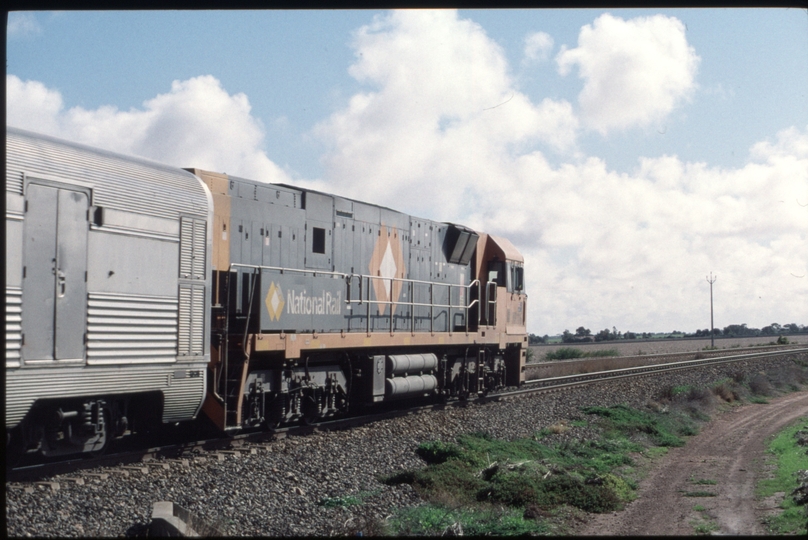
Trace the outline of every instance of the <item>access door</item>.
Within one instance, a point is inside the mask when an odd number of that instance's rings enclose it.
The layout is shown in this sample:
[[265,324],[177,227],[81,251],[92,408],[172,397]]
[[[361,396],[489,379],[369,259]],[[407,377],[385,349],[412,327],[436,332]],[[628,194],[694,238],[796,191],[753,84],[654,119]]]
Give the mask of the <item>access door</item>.
[[89,202],[87,193],[67,188],[30,183],[27,187],[25,215],[22,324],[23,340],[22,353],[24,360],[84,360],[84,337],[86,325],[86,286],[88,215]]

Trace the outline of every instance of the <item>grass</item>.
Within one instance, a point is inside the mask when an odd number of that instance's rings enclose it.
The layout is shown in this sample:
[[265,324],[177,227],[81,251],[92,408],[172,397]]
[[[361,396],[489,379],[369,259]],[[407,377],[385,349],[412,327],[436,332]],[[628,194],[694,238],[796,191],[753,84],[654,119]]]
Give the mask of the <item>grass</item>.
[[696,425],[687,415],[678,413],[668,414],[652,413],[630,408],[624,405],[618,405],[611,407],[588,407],[581,409],[586,413],[600,416],[606,435],[622,433],[632,435],[643,434],[649,438],[655,446],[668,447],[684,446],[684,440],[680,437],[693,435],[697,433]]
[[404,509],[390,520],[390,525],[399,535],[414,536],[432,536],[441,535],[448,529],[459,524],[460,528],[454,530],[468,536],[481,536],[485,535],[502,536],[519,536],[549,533],[549,527],[532,519],[526,519],[521,511],[513,509],[505,509],[491,506],[480,508],[445,508],[431,503],[417,507]]
[[590,351],[584,351],[576,348],[564,347],[545,354],[545,360],[549,361],[558,360],[564,360],[581,358],[602,357],[609,357],[620,356],[619,350],[613,349]]
[[713,521],[707,513],[706,507],[698,504],[693,506],[693,511],[702,514],[697,518],[688,522],[693,528],[695,533],[702,535],[712,534],[712,533],[720,530],[720,528],[715,521]]
[[690,481],[695,484],[702,485],[716,485],[718,481],[707,479],[691,479]]
[[[438,535],[452,527],[462,529],[464,535],[547,534],[552,527],[546,519],[565,507],[596,514],[618,510],[635,498],[636,485],[633,454],[656,448],[650,453],[658,455],[669,447],[683,444],[682,436],[695,431],[686,415],[657,414],[620,405],[611,407],[588,407],[580,409],[586,418],[567,423],[557,423],[531,437],[509,441],[495,438],[485,433],[471,433],[458,436],[455,442],[431,441],[420,444],[415,452],[427,463],[424,468],[396,473],[380,479],[390,485],[410,483],[426,503],[418,507],[397,510],[389,522],[393,534],[416,535]],[[597,429],[602,435],[594,440],[568,438],[560,441],[557,436],[566,432],[573,424]]]
[[[765,498],[779,492],[790,494],[797,486],[796,471],[808,469],[808,456],[803,446],[798,445],[796,435],[798,431],[808,429],[808,417],[801,420],[780,432],[768,445],[767,452],[770,456],[770,461],[775,465],[776,469],[772,478],[762,480],[758,486],[758,495]],[[780,534],[793,534],[806,533],[806,524],[805,507],[797,505],[790,496],[786,496],[780,506],[783,510],[781,514],[767,519],[766,524],[770,532]]]
[[[423,468],[399,472],[379,479],[390,485],[409,483],[425,502],[418,507],[396,509],[386,523],[386,533],[397,535],[435,535],[452,534],[477,535],[515,535],[562,534],[568,520],[585,512],[600,513],[619,510],[636,496],[637,484],[649,463],[698,432],[699,422],[709,420],[708,414],[715,408],[774,395],[807,377],[796,367],[757,374],[739,372],[705,386],[680,385],[666,388],[642,409],[622,405],[584,407],[572,419],[559,421],[526,438],[504,441],[485,433],[466,433],[451,441],[429,441],[417,446],[416,453],[426,462]],[[716,493],[701,488],[718,484],[714,479],[691,477],[692,490],[680,490],[681,496],[697,498],[715,497]],[[795,510],[794,517],[770,521],[771,531],[803,531],[805,518]],[[697,534],[709,534],[719,529],[702,505],[694,505],[694,511],[703,513],[691,524]],[[795,486],[793,473],[797,465],[789,462],[778,478],[777,491],[792,491]],[[780,459],[789,453],[781,449],[779,437],[770,451]],[[354,504],[350,496],[328,502],[334,506]],[[808,470],[803,448],[798,466]],[[586,427],[587,438],[577,437],[575,430]],[[644,457],[635,463],[638,453]],[[796,427],[786,437],[793,437]],[[592,440],[592,432],[600,434]],[[790,484],[782,485],[787,477]]]
[[671,395],[675,397],[680,395],[684,395],[690,392],[693,387],[689,385],[680,385],[674,386],[671,390]]
[[689,523],[693,526],[695,534],[707,535],[719,530],[720,528],[714,521],[710,520],[694,520]]
[[328,497],[323,498],[318,501],[317,505],[327,508],[349,507],[363,504],[365,498],[378,494],[381,490],[377,490],[370,492],[362,492],[355,495],[346,496]]

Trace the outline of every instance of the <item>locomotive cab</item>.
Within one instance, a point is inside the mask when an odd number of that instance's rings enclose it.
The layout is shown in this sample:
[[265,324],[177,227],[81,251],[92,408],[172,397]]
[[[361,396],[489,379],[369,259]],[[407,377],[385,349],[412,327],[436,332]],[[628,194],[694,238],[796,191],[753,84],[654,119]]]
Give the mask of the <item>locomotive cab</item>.
[[504,238],[492,235],[480,234],[477,247],[476,274],[479,285],[479,331],[483,334],[487,329],[496,333],[499,337],[501,347],[505,352],[505,361],[507,377],[506,384],[513,387],[524,382],[524,364],[526,360],[527,335],[526,328],[526,299],[524,276],[524,259],[511,242]]

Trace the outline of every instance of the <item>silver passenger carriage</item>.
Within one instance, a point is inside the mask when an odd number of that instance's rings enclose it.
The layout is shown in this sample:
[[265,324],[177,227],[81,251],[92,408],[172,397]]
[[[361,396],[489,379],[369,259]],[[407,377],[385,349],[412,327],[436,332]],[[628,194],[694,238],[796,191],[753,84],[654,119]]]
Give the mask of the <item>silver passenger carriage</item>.
[[131,431],[137,424],[172,423],[196,418],[204,399],[209,352],[210,274],[208,266],[213,209],[210,191],[197,177],[186,171],[94,149],[8,127],[7,131],[6,248],[6,428],[13,448],[47,455],[100,450],[109,440]]

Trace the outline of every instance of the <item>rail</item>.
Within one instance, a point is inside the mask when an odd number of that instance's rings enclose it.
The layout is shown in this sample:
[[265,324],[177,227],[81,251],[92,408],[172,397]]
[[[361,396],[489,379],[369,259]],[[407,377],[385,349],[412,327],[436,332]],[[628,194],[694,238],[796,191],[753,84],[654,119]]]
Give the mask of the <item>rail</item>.
[[[239,451],[251,454],[251,447],[257,451],[268,451],[261,444],[281,433],[288,435],[303,435],[318,431],[333,431],[361,426],[379,420],[411,415],[415,411],[441,410],[454,406],[467,407],[468,401],[451,401],[447,403],[425,405],[385,411],[371,415],[345,418],[320,422],[314,425],[284,427],[265,432],[248,432],[205,440],[199,440],[193,437],[169,443],[152,439],[115,453],[99,456],[69,456],[50,462],[23,463],[12,468],[7,466],[7,490],[10,483],[32,482],[45,478],[104,467],[120,469],[122,465],[163,466],[170,462],[173,467],[181,466],[180,460],[166,461],[156,461],[160,456],[168,458],[184,457],[189,460],[198,450],[214,455],[226,448],[230,452]],[[538,380],[525,384],[521,389],[489,394],[477,398],[476,402],[480,404],[515,398],[525,395],[559,391],[594,383],[651,375],[668,371],[683,370],[724,363],[752,360],[762,360],[791,354],[808,355],[808,348],[799,348],[663,364]]]
[[[612,379],[693,368],[742,361],[769,358],[776,356],[795,354],[808,354],[808,348],[790,348],[777,350],[733,355],[726,354],[712,357],[644,365],[640,365],[623,368],[611,369],[527,380],[524,385],[531,389],[549,387],[556,387],[599,380]],[[532,390],[518,390],[511,394],[528,393]]]

